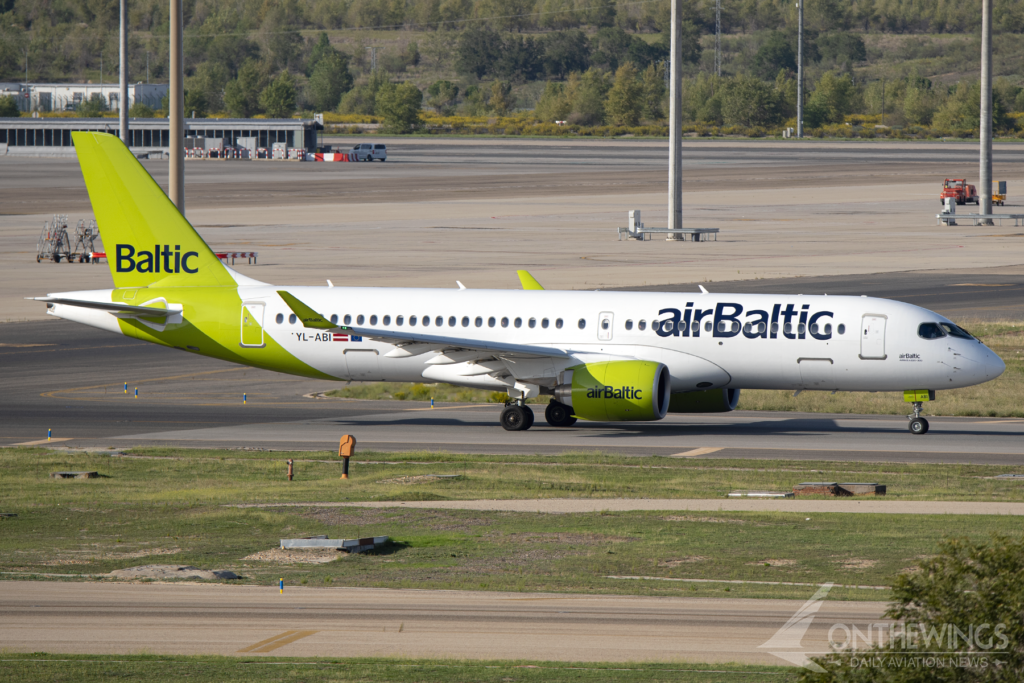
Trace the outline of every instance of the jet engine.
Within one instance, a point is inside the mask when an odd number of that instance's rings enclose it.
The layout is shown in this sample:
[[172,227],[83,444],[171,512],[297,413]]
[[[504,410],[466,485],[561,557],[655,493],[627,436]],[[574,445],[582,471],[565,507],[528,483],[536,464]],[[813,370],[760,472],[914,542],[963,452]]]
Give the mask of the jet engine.
[[660,362],[637,361],[609,361],[585,364],[568,369],[562,373],[560,383],[555,390],[556,399],[571,408],[574,416],[588,420],[615,421],[650,421],[663,419],[668,411],[671,380],[668,368]]

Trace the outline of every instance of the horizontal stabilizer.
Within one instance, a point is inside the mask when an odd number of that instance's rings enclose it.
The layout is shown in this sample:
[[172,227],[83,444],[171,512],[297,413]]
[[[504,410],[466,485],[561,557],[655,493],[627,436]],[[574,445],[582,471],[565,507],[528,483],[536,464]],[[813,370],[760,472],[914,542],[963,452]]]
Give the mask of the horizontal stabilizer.
[[306,328],[319,329],[332,329],[337,328],[337,326],[289,293],[281,290],[277,292]]
[[103,310],[115,313],[127,313],[152,317],[166,317],[180,313],[182,311],[163,308],[158,308],[143,306],[136,306],[119,303],[101,302],[53,297],[34,297],[29,299],[54,304],[58,304]]

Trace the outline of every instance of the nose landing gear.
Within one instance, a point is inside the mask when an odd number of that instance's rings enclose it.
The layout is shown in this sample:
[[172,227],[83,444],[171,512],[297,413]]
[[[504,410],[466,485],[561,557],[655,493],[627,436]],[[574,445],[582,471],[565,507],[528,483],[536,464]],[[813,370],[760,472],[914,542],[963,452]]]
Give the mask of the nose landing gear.
[[534,414],[531,408],[528,407],[523,399],[512,399],[507,401],[500,417],[501,426],[508,431],[521,431],[530,429],[534,422]]
[[913,415],[908,416],[909,421],[908,426],[909,431],[913,434],[918,435],[926,434],[929,430],[929,424],[927,420],[920,415],[923,403],[919,401],[912,404],[914,410]]

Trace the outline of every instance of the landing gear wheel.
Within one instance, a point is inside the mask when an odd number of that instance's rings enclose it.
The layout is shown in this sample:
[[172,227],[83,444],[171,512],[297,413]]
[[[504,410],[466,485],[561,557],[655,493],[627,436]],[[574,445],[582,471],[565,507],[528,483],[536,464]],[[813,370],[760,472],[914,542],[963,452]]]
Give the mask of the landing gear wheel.
[[527,420],[526,409],[521,406],[512,404],[505,407],[502,412],[500,418],[501,426],[508,431],[520,431],[526,429],[528,424]]
[[578,419],[571,414],[571,410],[564,404],[560,402],[552,400],[545,409],[545,418],[549,425],[556,427],[568,427],[574,424]]
[[524,427],[521,428],[524,430],[529,430],[533,426],[535,419],[535,415],[532,409],[525,405],[520,408],[523,410],[526,417],[526,423]]
[[927,433],[929,429],[929,423],[924,417],[915,417],[910,420],[908,426],[910,433],[917,435],[922,435]]

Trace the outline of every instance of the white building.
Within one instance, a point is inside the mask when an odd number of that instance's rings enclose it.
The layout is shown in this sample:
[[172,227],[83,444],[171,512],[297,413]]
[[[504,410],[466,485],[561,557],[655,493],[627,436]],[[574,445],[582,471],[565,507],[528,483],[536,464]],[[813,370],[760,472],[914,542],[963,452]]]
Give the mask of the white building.
[[[0,83],[0,96],[11,95],[17,96],[20,111],[73,111],[95,94],[100,94],[110,111],[119,111],[119,87],[118,83],[104,84],[82,83]],[[129,107],[136,102],[141,102],[155,109],[160,108],[161,101],[168,90],[168,84],[149,84],[137,83],[128,85]]]

